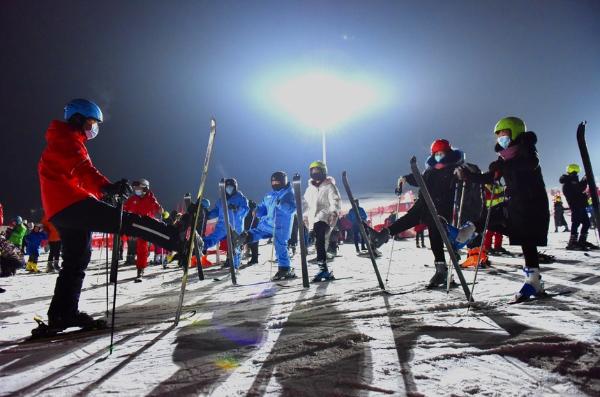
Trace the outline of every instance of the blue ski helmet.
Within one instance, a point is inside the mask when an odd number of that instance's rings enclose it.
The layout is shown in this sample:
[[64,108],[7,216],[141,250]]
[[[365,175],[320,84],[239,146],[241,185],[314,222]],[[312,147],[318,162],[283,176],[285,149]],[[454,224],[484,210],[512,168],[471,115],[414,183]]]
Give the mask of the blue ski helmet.
[[86,99],[77,98],[79,99],[74,99],[65,105],[64,112],[64,119],[68,121],[72,116],[76,114],[80,114],[86,118],[92,118],[96,120],[100,123],[103,121],[103,115],[101,110],[99,106],[93,102]]

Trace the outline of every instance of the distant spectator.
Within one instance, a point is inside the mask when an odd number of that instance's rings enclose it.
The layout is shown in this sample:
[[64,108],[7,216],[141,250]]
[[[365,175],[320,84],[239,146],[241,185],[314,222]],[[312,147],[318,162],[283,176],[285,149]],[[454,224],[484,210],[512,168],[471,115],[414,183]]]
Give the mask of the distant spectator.
[[59,264],[60,260],[61,246],[61,241],[60,236],[58,231],[52,223],[45,217],[42,221],[44,229],[48,235],[48,241],[50,249],[46,270],[47,273],[52,272],[56,270],[60,270]]
[[39,271],[37,264],[41,247],[42,241],[47,240],[48,236],[42,229],[41,225],[34,225],[32,230],[25,238],[25,242],[27,250],[27,254],[29,255],[28,261],[26,266],[26,270],[34,273],[38,273]]
[[5,236],[0,235],[0,277],[7,277],[15,275],[18,268],[23,268],[25,265],[23,254],[21,250],[16,246],[4,237]]
[[17,247],[22,249],[23,244],[23,240],[28,230],[24,224],[23,219],[18,215],[15,220],[15,224],[9,237],[9,241]]

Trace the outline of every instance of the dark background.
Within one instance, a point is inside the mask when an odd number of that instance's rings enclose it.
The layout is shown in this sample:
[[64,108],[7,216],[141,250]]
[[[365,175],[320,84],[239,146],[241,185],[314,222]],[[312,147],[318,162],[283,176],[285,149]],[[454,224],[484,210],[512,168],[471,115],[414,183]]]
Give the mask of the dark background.
[[265,112],[258,83],[294,65],[366,74],[384,82],[391,95],[386,105],[331,132],[328,139],[329,171],[339,180],[342,169],[348,169],[354,189],[361,193],[392,191],[397,176],[409,172],[408,159],[414,154],[424,161],[433,138],[444,137],[466,152],[469,160],[485,167],[494,158],[492,129],[496,121],[507,114],[522,117],[539,138],[538,145],[547,186],[559,186],[557,179],[569,162],[580,162],[574,134],[579,120],[588,119],[588,141],[592,158],[598,170],[597,153],[600,148],[600,1],[558,1],[200,1],[4,1],[0,3],[0,88],[1,180],[0,200],[11,217],[40,207],[37,163],[44,144],[44,133],[51,118],[61,118],[64,104],[75,96],[96,100],[106,116],[98,137],[87,145],[95,164],[109,179],[146,177],[165,208],[174,207],[185,191],[196,193],[206,145],[209,119],[213,114],[218,120],[218,135],[209,179],[208,198],[215,200],[217,180],[223,176],[237,176],[242,191],[257,200],[270,188],[269,175],[276,170],[307,174],[308,162],[321,158],[320,137],[291,120]]

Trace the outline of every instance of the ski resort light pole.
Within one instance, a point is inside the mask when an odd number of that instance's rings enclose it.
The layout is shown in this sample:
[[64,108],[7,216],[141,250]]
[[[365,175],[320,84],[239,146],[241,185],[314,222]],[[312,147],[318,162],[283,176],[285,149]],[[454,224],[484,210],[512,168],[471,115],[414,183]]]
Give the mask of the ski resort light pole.
[[270,94],[270,102],[309,130],[321,133],[322,155],[322,161],[327,163],[326,135],[341,124],[366,112],[375,104],[378,97],[377,88],[363,77],[347,76],[330,72],[315,71],[297,75],[273,85]]

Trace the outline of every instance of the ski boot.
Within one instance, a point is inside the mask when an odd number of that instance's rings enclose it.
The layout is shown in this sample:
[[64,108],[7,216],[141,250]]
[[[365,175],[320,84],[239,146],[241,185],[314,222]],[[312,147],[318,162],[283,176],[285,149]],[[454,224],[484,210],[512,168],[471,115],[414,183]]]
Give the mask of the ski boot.
[[232,244],[234,251],[241,249],[248,241],[249,237],[250,237],[249,233],[245,231],[239,234],[234,230],[232,228],[231,232],[231,236]]
[[323,261],[319,263],[319,265],[320,271],[314,277],[312,281],[317,282],[333,280],[335,279],[333,272],[328,270],[327,263]]
[[380,232],[374,231],[376,230],[371,230],[369,238],[372,246],[375,249],[380,247],[384,244],[388,242],[390,238],[390,234],[389,229],[385,228],[383,228]]
[[291,279],[296,278],[296,276],[293,268],[289,268],[279,267],[277,272],[271,280],[274,281],[278,281],[284,279]]
[[571,251],[587,251],[589,250],[585,247],[576,242],[569,242],[565,249]]
[[436,288],[445,286],[447,283],[448,271],[448,267],[445,261],[435,261],[434,264],[436,270],[434,276],[430,280],[427,286],[428,289]]
[[51,273],[55,271],[54,267],[53,266],[52,262],[49,261],[46,266],[45,274],[46,273]]
[[539,268],[529,268],[525,267],[523,270],[525,275],[525,282],[520,291],[515,294],[513,303],[518,303],[523,302],[528,300],[532,297],[542,297],[546,295],[541,277]]
[[580,242],[579,245],[587,249],[588,250],[596,250],[600,249],[600,247],[592,243],[585,241],[584,242]]
[[139,283],[142,282],[142,278],[144,274],[144,269],[139,269],[138,267],[137,271],[137,275],[135,280],[134,281],[135,283]]

